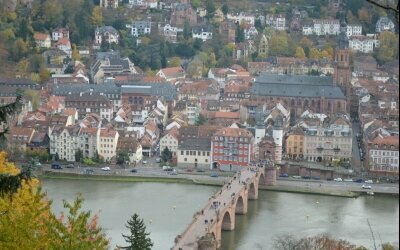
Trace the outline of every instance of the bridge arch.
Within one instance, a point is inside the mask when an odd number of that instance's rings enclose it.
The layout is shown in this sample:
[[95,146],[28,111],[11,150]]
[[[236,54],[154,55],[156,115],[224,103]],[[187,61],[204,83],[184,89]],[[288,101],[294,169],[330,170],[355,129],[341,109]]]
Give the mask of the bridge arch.
[[242,195],[240,195],[236,201],[235,208],[235,214],[246,214],[247,212],[248,203],[247,198]]
[[235,214],[230,212],[228,209],[224,214],[222,218],[221,229],[221,230],[230,231],[234,229],[235,225],[235,217],[234,219]]
[[248,198],[252,200],[257,199],[258,197],[258,185],[255,184],[255,181],[251,182],[253,183],[250,183],[249,187]]

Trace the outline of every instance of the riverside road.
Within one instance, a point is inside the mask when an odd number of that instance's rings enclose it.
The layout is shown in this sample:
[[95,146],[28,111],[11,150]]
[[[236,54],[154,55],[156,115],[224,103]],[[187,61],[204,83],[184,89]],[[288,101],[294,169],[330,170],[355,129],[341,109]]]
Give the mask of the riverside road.
[[[375,193],[399,194],[399,184],[385,183],[377,183],[371,184],[351,182],[341,182],[321,180],[311,180],[290,178],[278,178],[277,183],[277,187],[286,188],[293,190],[299,189],[311,192],[362,192],[371,191]],[[195,182],[200,182],[208,184],[219,184],[221,185],[229,180],[234,174],[225,172],[221,173],[217,172],[220,176],[216,177],[210,177],[212,171],[202,172],[187,172],[179,169],[178,174],[174,175],[165,171],[158,167],[146,167],[134,168],[138,171],[135,173],[131,172],[131,169],[115,168],[111,168],[111,171],[104,171],[100,168],[92,167],[93,171],[93,175],[97,176],[124,177],[153,178],[166,178],[191,180]],[[61,170],[55,170],[46,165],[47,166],[43,166],[43,171],[56,173],[75,174],[85,176],[85,168],[65,168]],[[372,186],[371,190],[362,188],[363,185]]]

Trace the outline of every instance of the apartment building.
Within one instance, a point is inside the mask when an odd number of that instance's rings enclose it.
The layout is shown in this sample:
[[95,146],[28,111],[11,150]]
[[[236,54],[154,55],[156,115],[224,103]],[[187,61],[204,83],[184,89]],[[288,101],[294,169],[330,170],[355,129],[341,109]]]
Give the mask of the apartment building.
[[100,131],[99,139],[97,143],[97,148],[99,156],[105,161],[108,162],[115,161],[117,146],[118,145],[119,133],[115,130],[114,129],[102,128]]
[[311,126],[305,131],[304,140],[304,158],[309,161],[315,161],[319,162],[324,161],[330,161],[339,159],[347,161],[351,160],[352,154],[352,128],[348,125],[340,125],[332,124],[326,127],[320,126]]
[[224,170],[238,170],[242,167],[248,166],[253,158],[254,142],[254,138],[252,134],[245,129],[239,128],[223,128],[215,133],[211,138],[211,146],[212,162],[211,167],[214,169],[218,168]]

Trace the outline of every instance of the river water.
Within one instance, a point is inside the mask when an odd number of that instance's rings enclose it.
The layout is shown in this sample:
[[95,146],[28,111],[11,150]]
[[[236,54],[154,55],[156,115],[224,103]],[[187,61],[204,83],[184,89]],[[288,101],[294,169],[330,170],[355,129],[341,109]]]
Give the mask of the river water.
[[[372,250],[373,242],[367,220],[369,220],[377,242],[399,242],[399,204],[397,198],[389,197],[362,197],[355,199],[313,195],[307,195],[275,192],[261,191],[257,201],[249,201],[248,214],[236,216],[236,229],[231,232],[222,232],[222,250],[269,250],[275,237],[285,234],[290,234],[300,237],[313,235],[326,232],[338,238],[346,239],[357,245],[363,245]],[[200,209],[218,188],[214,187],[182,184],[117,182],[44,179],[42,183],[49,196],[53,201],[53,211],[57,213],[63,212],[62,200],[72,201],[78,193],[82,193],[85,199],[84,208],[99,214],[101,224],[111,239],[112,246],[125,244],[121,234],[129,231],[123,226],[133,213],[138,213],[144,220],[154,244],[153,250],[167,250],[172,246],[175,236],[181,233],[192,219],[193,214]]]

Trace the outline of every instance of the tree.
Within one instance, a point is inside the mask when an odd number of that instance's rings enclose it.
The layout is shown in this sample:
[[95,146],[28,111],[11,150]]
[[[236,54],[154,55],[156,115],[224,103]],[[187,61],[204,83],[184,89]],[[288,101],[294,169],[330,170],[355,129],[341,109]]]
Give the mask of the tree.
[[79,147],[75,152],[75,161],[78,162],[82,162],[83,160],[83,152]]
[[52,220],[55,225],[51,227],[49,233],[51,238],[53,237],[58,240],[50,243],[50,249],[104,249],[108,249],[109,245],[109,240],[107,239],[103,229],[98,226],[98,215],[91,217],[91,211],[81,211],[83,203],[83,199],[81,195],[79,195],[72,204],[70,204],[63,200],[64,207],[68,212],[67,217],[62,213],[58,219],[53,214]]
[[273,250],[299,250],[320,249],[332,249],[351,250],[355,250],[356,246],[344,240],[337,240],[326,234],[320,235],[298,239],[290,235],[285,235],[279,236],[274,239],[273,246]]
[[245,34],[244,30],[239,23],[238,25],[237,23],[236,34],[236,43],[240,43],[244,41],[245,39]]
[[121,165],[125,164],[125,163],[130,161],[130,159],[129,155],[127,151],[122,151],[118,153],[117,158],[117,164]]
[[300,40],[300,44],[303,49],[307,48],[311,48],[312,46],[312,42],[306,37],[304,37]]
[[273,34],[269,42],[270,44],[270,46],[269,51],[271,55],[278,56],[287,55],[288,49],[288,37],[286,32],[277,32]]
[[224,15],[227,15],[229,11],[229,7],[227,3],[224,3],[221,8],[221,12],[222,11]]
[[179,57],[172,57],[169,62],[168,65],[170,67],[176,67],[181,66],[181,61]]
[[202,114],[199,114],[196,120],[196,125],[199,126],[204,124],[207,120]]
[[161,153],[161,158],[163,161],[164,162],[169,162],[172,158],[172,152],[170,151],[168,147],[165,147],[163,151]]
[[312,59],[319,59],[320,57],[320,53],[318,49],[316,48],[311,48],[310,52],[310,56],[308,56]]
[[[32,176],[28,178],[28,173],[24,170],[20,170],[11,163],[7,162],[5,152],[0,152],[0,249],[99,249],[108,249],[108,241],[105,236],[104,231],[98,225],[98,216],[90,217],[90,212],[80,212],[83,200],[79,195],[72,206],[64,201],[64,207],[68,209],[67,218],[67,222],[64,222],[64,214],[58,219],[51,211],[51,203],[41,190],[39,181]],[[10,182],[11,178],[14,182]]]
[[122,234],[125,240],[129,245],[124,247],[120,247],[123,249],[136,250],[151,250],[153,244],[150,238],[148,237],[150,234],[146,232],[146,227],[143,220],[139,218],[138,214],[135,213],[127,223],[126,228],[130,230],[130,234],[126,235]]
[[76,61],[79,61],[80,60],[80,56],[79,51],[74,43],[72,46],[72,59]]
[[212,15],[215,11],[216,10],[214,1],[212,0],[206,0],[206,4],[205,2],[207,12],[207,16],[212,17]]
[[377,59],[378,59],[380,63],[386,62],[395,59],[398,54],[398,36],[397,36],[393,33],[389,31],[385,31],[379,34],[379,36],[380,46],[378,50],[378,55]]
[[94,6],[92,13],[91,20],[94,26],[101,26],[102,22],[103,24],[103,19],[101,7],[97,6],[95,8]]
[[298,58],[302,59],[305,58],[305,53],[302,47],[297,47],[296,50],[295,57]]

